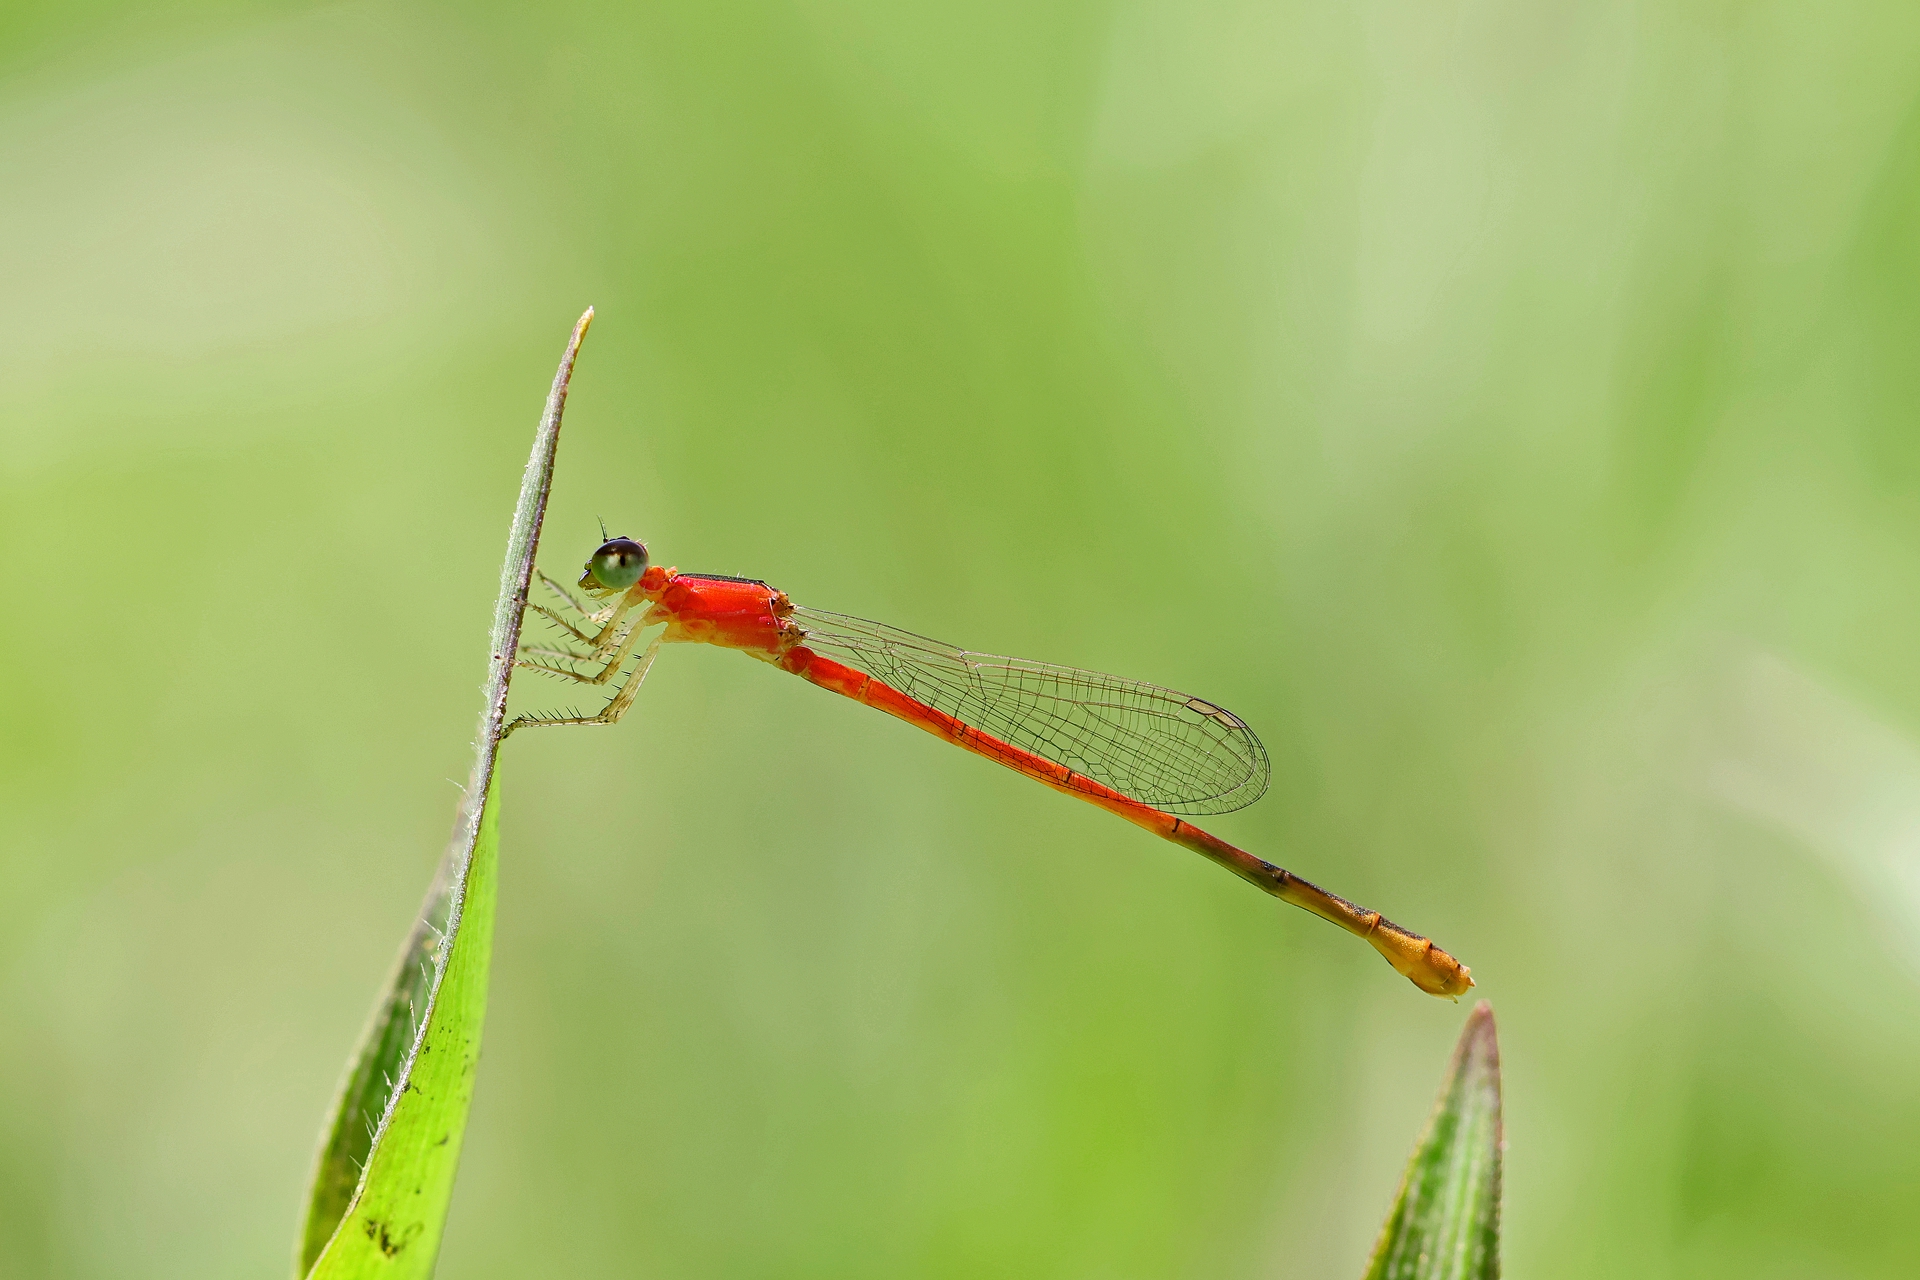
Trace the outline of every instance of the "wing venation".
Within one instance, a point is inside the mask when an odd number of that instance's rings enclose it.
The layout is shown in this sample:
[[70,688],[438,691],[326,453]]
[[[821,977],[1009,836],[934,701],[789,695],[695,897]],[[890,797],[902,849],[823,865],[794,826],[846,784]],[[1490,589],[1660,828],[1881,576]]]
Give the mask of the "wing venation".
[[1156,808],[1179,814],[1200,815],[1229,812],[1255,802],[1267,788],[1271,768],[1264,747],[1243,720],[1211,702],[1155,685],[1053,664],[965,650],[865,619],[802,607],[793,611],[809,648],[855,668],[964,723]]

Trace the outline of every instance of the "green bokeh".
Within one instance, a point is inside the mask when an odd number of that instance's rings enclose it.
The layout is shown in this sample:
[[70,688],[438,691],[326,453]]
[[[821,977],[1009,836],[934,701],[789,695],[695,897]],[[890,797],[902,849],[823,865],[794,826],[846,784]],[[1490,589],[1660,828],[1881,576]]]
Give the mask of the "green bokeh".
[[[325,1105],[448,831],[469,748],[506,520],[555,359],[582,306],[599,308],[571,400],[543,563],[576,573],[607,522],[682,568],[763,576],[799,598],[968,644],[1151,678],[1221,701],[1259,728],[1276,762],[1274,792],[1218,833],[1431,934],[1470,964],[1499,1011],[1507,1093],[1507,1262],[1515,1276],[1906,1277],[1920,1234],[1920,212],[1920,11],[1909,4],[1131,3],[1104,6],[253,4],[0,6],[0,564],[0,1276],[248,1278],[284,1270]],[[670,651],[619,729],[517,736],[507,747],[493,1007],[442,1275],[1253,1277],[1358,1274],[1465,1011],[1418,995],[1362,946],[1164,843],[734,654]]]

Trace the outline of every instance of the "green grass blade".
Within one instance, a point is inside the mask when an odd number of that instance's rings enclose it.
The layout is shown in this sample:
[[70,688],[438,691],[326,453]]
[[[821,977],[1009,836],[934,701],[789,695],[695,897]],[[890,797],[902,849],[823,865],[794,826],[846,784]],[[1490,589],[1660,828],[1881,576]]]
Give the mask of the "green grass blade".
[[384,996],[361,1039],[326,1130],[297,1244],[296,1273],[317,1280],[347,1280],[364,1276],[425,1277],[432,1271],[458,1160],[480,1043],[490,961],[497,854],[497,805],[494,776],[512,670],[551,482],[561,420],[575,358],[594,313],[589,308],[573,330],[547,401],[516,504],[491,635],[489,671],[473,769],[449,847]]
[[375,1009],[341,1089],[318,1160],[299,1243],[297,1274],[307,1275],[348,1211],[374,1144],[374,1134],[385,1118],[393,1080],[405,1080],[422,1015],[433,1003],[435,981],[440,977],[441,939],[448,935],[458,863],[449,855],[429,892],[418,921],[402,950],[384,1000]]
[[1438,1102],[1413,1155],[1373,1253],[1365,1280],[1496,1280],[1499,1275],[1499,1224],[1503,1146],[1499,1060],[1495,1024],[1490,1004],[1482,1000],[1473,1010],[1457,1045]]
[[341,1280],[371,1276],[430,1276],[447,1210],[472,1093],[485,1013],[494,914],[498,798],[485,805],[479,836],[464,882],[451,904],[446,962],[415,1049],[394,1077],[403,1083],[377,1130],[360,1192],[308,1271],[313,1280]]

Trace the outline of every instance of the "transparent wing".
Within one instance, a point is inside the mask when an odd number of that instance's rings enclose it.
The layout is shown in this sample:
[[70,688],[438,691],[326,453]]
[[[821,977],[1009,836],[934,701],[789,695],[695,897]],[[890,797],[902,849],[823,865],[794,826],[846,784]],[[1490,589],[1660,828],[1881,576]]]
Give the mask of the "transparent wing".
[[[1146,804],[1174,813],[1197,815],[1227,813],[1255,802],[1267,789],[1270,767],[1263,745],[1242,720],[1214,704],[1163,687],[1069,667],[969,651],[857,617],[796,606],[792,618],[805,631],[805,646],[865,673],[987,735],[1054,762]],[[975,743],[993,755],[992,742]]]

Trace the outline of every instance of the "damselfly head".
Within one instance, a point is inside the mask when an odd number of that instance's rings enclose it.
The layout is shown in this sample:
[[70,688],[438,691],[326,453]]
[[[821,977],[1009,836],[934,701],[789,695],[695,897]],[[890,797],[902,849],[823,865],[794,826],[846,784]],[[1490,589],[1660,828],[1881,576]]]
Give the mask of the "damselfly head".
[[621,537],[607,540],[589,559],[578,585],[583,589],[593,593],[622,592],[633,586],[647,570],[649,559],[645,545],[631,538]]

